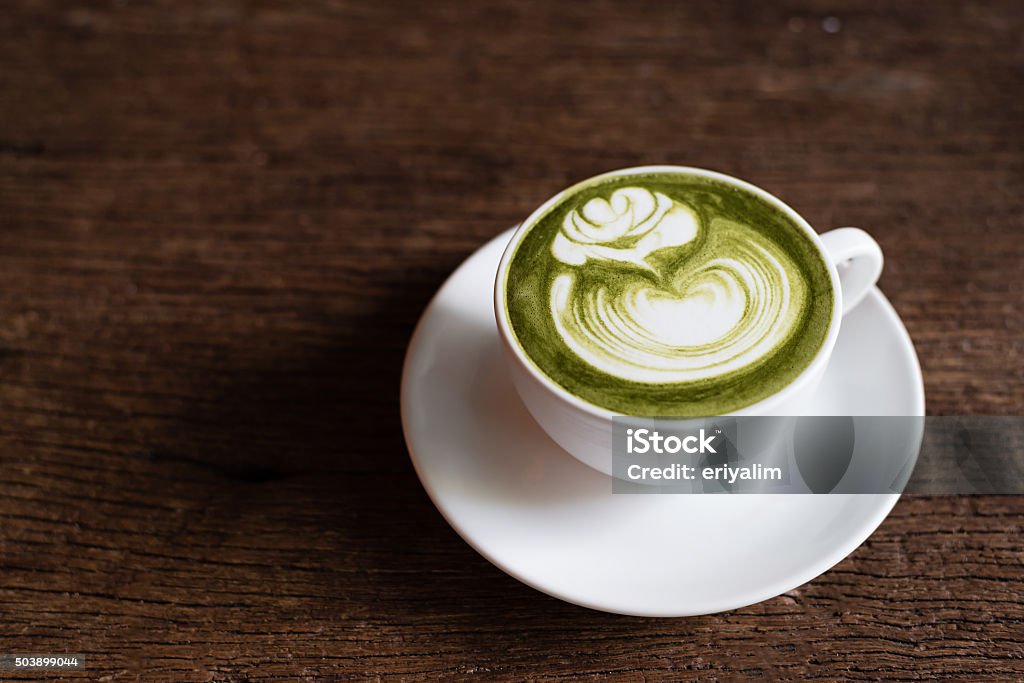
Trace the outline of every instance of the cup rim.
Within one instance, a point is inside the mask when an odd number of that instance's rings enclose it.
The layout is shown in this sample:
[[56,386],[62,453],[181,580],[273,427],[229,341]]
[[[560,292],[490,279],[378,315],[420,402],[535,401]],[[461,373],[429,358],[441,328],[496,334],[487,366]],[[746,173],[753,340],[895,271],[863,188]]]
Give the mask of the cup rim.
[[728,174],[696,167],[672,165],[646,165],[608,171],[582,180],[557,193],[538,207],[519,224],[504,251],[496,272],[493,301],[495,317],[502,342],[529,375],[557,397],[584,412],[599,418],[609,419],[625,414],[610,410],[574,395],[551,378],[532,360],[519,343],[509,321],[505,297],[508,268],[520,244],[537,219],[566,196],[586,186],[607,178],[653,173],[679,173],[699,176],[730,184],[755,195],[786,214],[811,240],[825,264],[829,274],[833,297],[832,315],[826,337],[813,359],[793,380],[774,393],[760,400],[723,415],[728,416],[770,413],[774,407],[814,379],[829,359],[837,339],[842,315],[842,292],[837,270],[818,234],[803,217],[787,204],[762,188]]

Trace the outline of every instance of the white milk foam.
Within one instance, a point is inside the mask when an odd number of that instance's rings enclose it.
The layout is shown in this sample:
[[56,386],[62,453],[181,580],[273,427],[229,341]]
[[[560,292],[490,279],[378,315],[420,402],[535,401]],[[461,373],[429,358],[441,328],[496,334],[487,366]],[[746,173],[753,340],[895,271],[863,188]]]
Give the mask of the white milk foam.
[[[661,193],[630,186],[614,191],[608,200],[596,198],[569,212],[551,247],[554,257],[568,268],[552,281],[549,307],[557,330],[569,348],[588,364],[608,374],[629,381],[652,384],[689,382],[722,375],[759,363],[791,335],[808,292],[801,279],[789,277],[797,268],[779,247],[752,228],[718,218],[703,226],[695,211]],[[659,265],[651,255],[685,247],[707,230],[713,231],[716,245],[713,255],[699,250],[672,266]],[[610,277],[580,277],[588,262],[602,263]]]

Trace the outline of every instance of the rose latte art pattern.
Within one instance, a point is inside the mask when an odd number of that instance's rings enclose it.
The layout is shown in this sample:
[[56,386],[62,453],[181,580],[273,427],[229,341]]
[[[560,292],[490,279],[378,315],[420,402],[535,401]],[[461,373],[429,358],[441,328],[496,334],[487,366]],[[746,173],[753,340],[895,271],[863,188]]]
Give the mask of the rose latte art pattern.
[[[694,211],[665,195],[634,186],[614,190],[609,199],[595,198],[565,216],[562,229],[552,244],[552,254],[568,268],[551,283],[550,302],[552,319],[562,340],[583,360],[611,376],[642,383],[677,383],[704,379],[757,364],[792,333],[807,294],[803,281],[789,277],[795,266],[777,245],[741,225],[719,220],[704,228]],[[703,260],[696,256],[662,264],[648,258],[664,250],[679,249],[696,239],[704,229],[718,233],[721,256]],[[577,267],[588,268],[588,262],[603,262],[604,277],[578,277]]]
[[773,394],[800,374],[814,358],[827,336],[832,316],[831,276],[813,238],[781,207],[735,183],[690,173],[665,171],[604,176],[569,189],[534,217],[510,259],[505,284],[505,310],[516,341],[536,368],[554,382],[585,401],[626,415],[711,416],[732,412]]

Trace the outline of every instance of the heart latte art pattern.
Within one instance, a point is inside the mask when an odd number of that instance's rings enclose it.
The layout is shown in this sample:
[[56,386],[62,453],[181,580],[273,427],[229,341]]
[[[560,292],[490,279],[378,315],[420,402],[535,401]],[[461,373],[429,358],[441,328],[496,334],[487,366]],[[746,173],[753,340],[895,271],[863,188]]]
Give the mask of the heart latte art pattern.
[[[675,383],[696,381],[758,364],[792,334],[807,294],[804,282],[788,277],[794,266],[778,245],[744,226],[719,219],[704,227],[695,211],[663,194],[638,187],[624,187],[613,191],[608,198],[596,197],[568,212],[550,250],[566,270],[551,283],[550,312],[559,335],[574,353],[597,370],[629,381],[647,383]],[[686,247],[697,242],[706,229],[716,234],[716,248],[712,254]]]
[[831,323],[833,297],[830,272],[810,234],[781,206],[737,183],[680,170],[620,173],[601,176],[568,189],[534,216],[513,247],[504,283],[504,311],[516,342],[537,370],[580,399],[622,414],[644,416],[713,416],[733,412],[773,394],[799,375],[811,362],[824,342]]

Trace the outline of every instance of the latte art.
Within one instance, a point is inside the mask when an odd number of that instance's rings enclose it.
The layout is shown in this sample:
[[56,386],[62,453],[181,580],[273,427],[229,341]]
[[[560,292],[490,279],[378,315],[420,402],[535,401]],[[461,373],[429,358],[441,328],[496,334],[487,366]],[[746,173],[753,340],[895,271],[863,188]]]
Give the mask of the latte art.
[[586,400],[626,413],[660,415],[720,414],[748,404],[798,374],[822,342],[831,310],[830,282],[825,267],[809,239],[780,212],[705,179],[655,179],[631,177],[567,197],[528,234],[511,264],[507,302],[514,331],[530,358],[550,377]]
[[557,276],[551,288],[551,314],[560,337],[580,358],[601,371],[620,378],[644,383],[674,383],[698,380],[753,365],[773,351],[792,332],[805,296],[805,287],[798,281],[791,286],[783,263],[786,255],[772,252],[766,246],[737,240],[732,257],[712,259],[704,263],[685,263],[663,274],[664,284],[653,285],[643,272],[616,272],[616,277],[588,282],[571,272]]
[[583,206],[581,211],[573,210],[564,219],[561,232],[556,236],[552,246],[552,255],[568,265],[582,265],[589,259],[619,261],[647,269],[651,268],[644,261],[647,255],[660,248],[682,245],[692,240],[696,233],[696,219],[691,213],[663,194],[650,192],[641,188],[624,188],[614,192],[609,202],[599,198],[592,199]]

